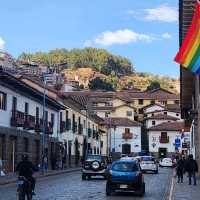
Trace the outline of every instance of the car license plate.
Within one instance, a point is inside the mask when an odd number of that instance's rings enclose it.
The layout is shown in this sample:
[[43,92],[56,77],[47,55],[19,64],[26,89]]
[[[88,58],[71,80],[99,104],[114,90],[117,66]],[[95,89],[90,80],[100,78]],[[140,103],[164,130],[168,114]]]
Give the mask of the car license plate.
[[128,188],[128,185],[120,185],[120,189],[124,189]]

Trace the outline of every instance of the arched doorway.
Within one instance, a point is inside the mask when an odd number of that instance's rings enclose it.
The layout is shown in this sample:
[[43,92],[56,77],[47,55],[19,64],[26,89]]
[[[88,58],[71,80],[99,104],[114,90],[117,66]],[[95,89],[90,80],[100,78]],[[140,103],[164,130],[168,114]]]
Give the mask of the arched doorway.
[[122,154],[130,154],[131,152],[131,145],[129,144],[122,144]]

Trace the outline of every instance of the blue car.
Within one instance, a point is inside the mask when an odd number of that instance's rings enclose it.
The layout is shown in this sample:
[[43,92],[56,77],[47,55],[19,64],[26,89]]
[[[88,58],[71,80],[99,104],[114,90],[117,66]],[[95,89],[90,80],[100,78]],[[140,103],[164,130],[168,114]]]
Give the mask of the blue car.
[[139,164],[137,160],[120,160],[112,163],[108,173],[106,187],[106,195],[108,196],[112,195],[112,193],[117,191],[122,192],[135,192],[133,193],[140,195],[138,196],[143,196],[145,193],[145,184],[143,175]]

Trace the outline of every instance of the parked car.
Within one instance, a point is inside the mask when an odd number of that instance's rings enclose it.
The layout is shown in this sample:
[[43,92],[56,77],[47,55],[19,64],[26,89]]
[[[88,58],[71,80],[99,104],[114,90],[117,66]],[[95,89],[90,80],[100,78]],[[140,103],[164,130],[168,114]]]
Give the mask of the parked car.
[[113,162],[109,171],[108,174],[106,186],[106,195],[109,196],[113,194],[111,193],[118,191],[129,192],[133,192],[141,196],[145,195],[145,184],[143,175],[139,164],[137,160],[120,160]]
[[156,173],[154,174],[158,174],[158,166],[157,162],[156,162],[154,157],[150,156],[141,156],[140,166],[142,171],[144,172],[148,172],[150,171]]
[[84,162],[83,161],[82,170],[82,180],[86,180],[87,177],[89,179],[93,176],[103,176],[105,180],[106,179],[107,173],[108,160],[106,156],[98,155],[88,155]]
[[171,158],[164,158],[160,160],[159,165],[161,167],[173,167],[173,162]]

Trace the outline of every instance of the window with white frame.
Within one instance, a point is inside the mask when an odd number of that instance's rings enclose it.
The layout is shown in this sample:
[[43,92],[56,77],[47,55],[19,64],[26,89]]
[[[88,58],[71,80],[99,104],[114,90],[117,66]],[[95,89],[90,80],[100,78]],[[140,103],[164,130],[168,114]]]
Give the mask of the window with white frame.
[[6,110],[7,96],[6,94],[0,91],[0,110]]

